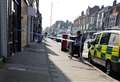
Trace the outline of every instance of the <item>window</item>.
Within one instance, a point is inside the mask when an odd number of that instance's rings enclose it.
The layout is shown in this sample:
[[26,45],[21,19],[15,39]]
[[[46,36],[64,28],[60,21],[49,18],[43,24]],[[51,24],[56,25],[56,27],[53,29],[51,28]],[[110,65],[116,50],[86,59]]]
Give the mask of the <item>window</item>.
[[101,44],[107,45],[109,41],[110,33],[103,33],[100,43]]
[[109,45],[116,46],[118,45],[119,39],[119,34],[115,33],[113,34],[111,34],[110,41],[109,40]]
[[98,44],[100,36],[100,34],[97,34],[96,36],[95,43]]

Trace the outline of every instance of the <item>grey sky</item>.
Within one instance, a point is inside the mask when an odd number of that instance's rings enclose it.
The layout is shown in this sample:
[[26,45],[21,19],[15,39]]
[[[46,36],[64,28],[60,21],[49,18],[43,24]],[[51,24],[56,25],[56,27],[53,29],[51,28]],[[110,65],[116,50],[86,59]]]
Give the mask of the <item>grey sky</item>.
[[[107,6],[112,5],[112,4],[114,0],[40,0],[40,9],[39,7],[41,14],[42,12],[43,22],[42,20],[43,24],[43,29],[48,26],[50,26],[50,19],[51,7],[51,3],[53,3],[53,11],[52,20],[52,24],[55,23],[56,20],[62,20],[64,21],[69,20],[73,22],[74,19],[78,17],[81,13],[81,11],[86,11],[86,10],[89,4],[90,7],[94,7],[92,6],[97,5],[101,7],[101,5],[103,5]],[[118,2],[119,4],[120,0],[117,0],[117,4]]]

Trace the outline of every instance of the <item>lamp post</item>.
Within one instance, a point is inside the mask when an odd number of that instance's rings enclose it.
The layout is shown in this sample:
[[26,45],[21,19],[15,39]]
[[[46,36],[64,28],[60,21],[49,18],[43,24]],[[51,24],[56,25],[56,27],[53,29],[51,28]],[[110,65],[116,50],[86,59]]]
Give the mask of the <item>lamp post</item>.
[[52,29],[51,25],[52,27],[52,19],[53,7],[53,2],[51,2],[51,6],[50,13],[50,27],[52,30],[51,35],[53,35],[53,33],[54,31],[53,32],[54,28]]
[[50,28],[52,24],[52,20],[53,8],[53,2],[51,2],[51,7],[50,18]]

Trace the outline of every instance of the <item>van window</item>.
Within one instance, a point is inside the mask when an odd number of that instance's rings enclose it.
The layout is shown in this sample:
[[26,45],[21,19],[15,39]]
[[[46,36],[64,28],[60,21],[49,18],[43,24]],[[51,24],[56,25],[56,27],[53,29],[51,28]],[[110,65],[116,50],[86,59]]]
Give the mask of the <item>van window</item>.
[[98,44],[100,37],[101,34],[97,34],[95,37],[95,44]]
[[100,43],[101,44],[107,45],[109,41],[110,35],[110,33],[103,33]]
[[109,45],[117,46],[119,41],[119,34],[115,33],[111,34],[110,38]]

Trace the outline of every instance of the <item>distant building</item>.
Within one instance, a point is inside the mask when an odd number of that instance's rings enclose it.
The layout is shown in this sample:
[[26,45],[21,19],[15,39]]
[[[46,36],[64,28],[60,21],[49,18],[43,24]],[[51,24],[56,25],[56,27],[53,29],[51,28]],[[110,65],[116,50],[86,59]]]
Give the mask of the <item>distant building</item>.
[[120,3],[118,4],[117,5],[116,0],[113,2],[113,4],[110,15],[109,22],[109,28],[115,29],[113,28],[117,26],[120,28],[119,25],[120,27]]
[[109,7],[105,7],[104,11],[105,9],[104,13],[103,22],[103,25],[102,30],[104,30],[108,28],[109,28],[109,22],[110,18],[111,6],[107,6]]
[[73,26],[72,29],[72,34],[75,35],[77,31],[79,31],[84,32],[86,29],[86,14],[85,16],[84,11],[82,11],[81,14],[81,16],[80,16],[74,20]]
[[100,9],[99,6],[95,6],[92,8],[90,8],[89,5],[86,11],[86,28],[87,32],[90,31],[88,32],[92,32],[96,31],[96,28],[97,16]]
[[100,11],[99,6],[95,6],[92,8],[89,7],[89,5],[86,11],[86,13],[85,15],[83,10],[81,13],[81,16],[80,16],[74,20],[73,26],[72,29],[74,30],[72,30],[74,34],[79,30],[84,33],[90,31],[92,31],[96,29],[96,24],[97,20],[96,22],[97,18],[97,16],[99,9]]
[[110,6],[104,7],[103,5],[101,9],[98,13],[97,17],[97,21],[96,26],[97,31],[104,30],[106,28],[108,28],[109,19],[111,8]]
[[71,34],[71,32],[72,22],[71,22],[67,20],[66,22],[62,21],[57,21],[49,28],[49,32],[47,27],[47,29],[46,29],[49,33],[47,34],[50,34],[54,36],[57,36],[55,35],[66,33],[67,34]]

